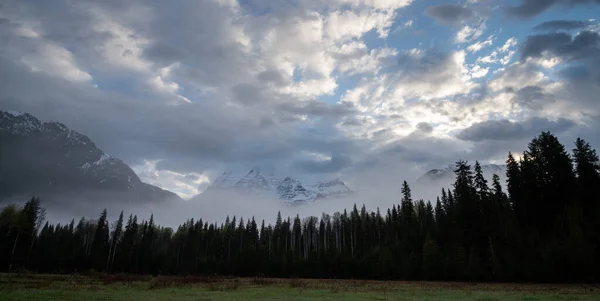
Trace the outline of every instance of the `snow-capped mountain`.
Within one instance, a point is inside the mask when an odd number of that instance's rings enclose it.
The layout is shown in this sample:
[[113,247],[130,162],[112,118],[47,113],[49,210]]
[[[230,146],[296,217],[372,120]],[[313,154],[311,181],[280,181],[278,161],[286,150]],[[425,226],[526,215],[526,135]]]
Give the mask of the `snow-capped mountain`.
[[344,197],[352,193],[352,192],[341,180],[337,179],[325,182],[317,182],[306,185],[300,181],[291,177],[279,178],[261,173],[259,168],[254,168],[241,177],[235,175],[231,172],[225,172],[214,180],[211,186],[206,189],[205,193],[209,193],[217,191],[237,191],[245,193],[251,193],[257,196],[289,202],[300,203],[330,198],[339,198]]
[[[433,169],[427,172],[423,175],[417,179],[417,182],[432,182],[449,181],[454,181],[455,173],[454,175],[455,165],[449,165],[442,168],[437,169]],[[488,165],[481,165],[482,171],[486,179],[490,180],[494,173],[501,177],[501,178],[505,176],[506,170],[506,165],[486,164]],[[472,165],[472,170],[474,170]]]
[[308,185],[309,189],[314,190],[312,191],[317,191],[316,199],[323,198],[328,198],[343,197],[353,192],[345,185],[345,183],[340,180],[336,178],[336,179],[326,182],[319,182]]
[[44,195],[55,195],[97,192],[97,194],[109,194],[114,201],[135,202],[159,202],[180,198],[173,193],[142,182],[132,169],[122,161],[100,150],[88,137],[70,129],[60,122],[43,122],[30,114],[0,111],[0,182],[0,197]]
[[277,196],[279,200],[296,201],[308,201],[313,200],[317,197],[317,193],[314,191],[308,190],[303,186],[301,182],[290,177],[287,177],[279,183],[276,189]]

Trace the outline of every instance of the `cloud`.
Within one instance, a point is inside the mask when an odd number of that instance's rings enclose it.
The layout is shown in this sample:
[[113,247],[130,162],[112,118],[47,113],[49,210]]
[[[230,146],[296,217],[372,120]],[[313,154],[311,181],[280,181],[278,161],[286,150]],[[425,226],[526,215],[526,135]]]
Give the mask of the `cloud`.
[[600,34],[595,31],[584,29],[572,35],[567,33],[552,33],[529,36],[522,46],[521,61],[532,61],[544,68],[551,68],[558,77],[551,99],[553,99],[551,109],[556,115],[560,114],[572,116],[573,118],[588,119],[585,117],[599,113],[598,99],[596,93],[600,92]]
[[307,101],[305,102],[284,102],[279,104],[278,107],[282,112],[290,113],[296,115],[303,115],[321,117],[327,116],[332,117],[342,117],[354,113],[355,111],[353,104],[346,102],[334,104],[332,105],[317,101]]
[[266,70],[258,73],[256,77],[259,80],[266,83],[272,83],[278,86],[283,86],[287,84],[289,84],[289,80],[281,71],[277,70]]
[[585,28],[590,25],[590,21],[567,20],[553,20],[542,23],[538,25],[533,28],[534,31],[549,31],[570,30],[574,30],[581,29]]
[[478,27],[474,27],[469,25],[465,25],[462,29],[458,31],[456,35],[455,40],[457,43],[466,43],[477,39],[482,36],[485,31],[486,27],[486,26],[485,22],[481,22]]
[[[373,82],[370,87],[360,85],[346,94],[343,99],[363,105],[378,105],[383,99],[389,100],[388,105],[404,100],[414,98],[428,99],[445,97],[462,93],[471,89],[472,83],[465,76],[465,55],[464,51],[447,52],[436,49],[413,49],[400,54],[394,64],[387,67],[390,72],[381,76]],[[381,96],[375,93],[365,99],[361,99],[361,94],[372,89],[382,91]]]
[[538,109],[547,104],[555,100],[552,94],[548,93],[542,88],[540,86],[530,85],[531,86],[526,86],[518,90],[515,94],[512,101],[517,104],[521,106],[530,108],[534,109]]
[[[383,156],[391,156],[396,158],[396,160],[402,160],[419,164],[426,164],[429,166],[440,166],[448,164],[448,162],[453,162],[458,158],[464,158],[466,154],[465,145],[452,138],[447,137],[441,138],[422,135],[409,135],[385,147],[382,151]],[[439,152],[442,148],[445,152]]]
[[541,57],[544,51],[555,51],[557,52],[566,45],[571,42],[571,35],[566,33],[552,33],[550,34],[536,35],[528,36],[525,42],[523,43],[521,51],[521,58],[524,59],[528,57]]
[[[598,80],[600,80],[600,58],[600,35],[596,32],[583,30],[572,36],[566,33],[553,33],[529,36],[522,46],[521,53],[521,61],[531,59],[540,61],[547,60],[551,60],[551,66],[560,63],[560,70],[557,74],[567,80],[568,84],[565,89],[570,91],[575,94],[565,94],[562,97],[574,99],[571,102],[590,103],[591,95],[585,94],[598,89]],[[580,91],[573,89],[576,85]],[[575,99],[574,95],[581,95]]]
[[420,131],[424,133],[431,133],[433,130],[433,128],[429,123],[425,122],[419,122],[416,126],[416,128]]
[[185,173],[175,172],[171,170],[157,169],[157,164],[161,161],[145,161],[143,164],[131,167],[136,173],[148,183],[154,185],[159,185],[168,190],[177,192],[180,197],[187,199],[194,197],[208,186],[210,182],[207,176],[194,172]]
[[491,54],[486,56],[477,58],[476,63],[483,64],[500,64],[505,65],[509,64],[512,58],[516,54],[516,50],[514,49],[518,42],[515,37],[511,37],[500,47],[496,48]]
[[349,157],[342,154],[334,154],[330,158],[322,160],[305,160],[294,163],[294,165],[303,170],[310,173],[328,173],[337,172],[345,168],[349,167],[352,163],[352,161]]
[[551,121],[547,119],[539,118],[534,118],[529,120],[520,122],[515,122],[504,119],[502,120],[490,120],[476,123],[458,133],[457,138],[470,141],[497,140],[509,140],[532,137],[538,134],[542,131],[549,131],[559,133],[564,131],[576,125],[573,121],[566,119],[559,119],[555,121]]
[[591,5],[600,4],[600,0],[522,0],[520,4],[516,6],[506,7],[506,13],[510,16],[520,18],[531,18],[545,11],[554,6],[571,7],[578,5]]
[[461,23],[466,20],[470,19],[475,13],[470,9],[462,6],[450,4],[440,4],[427,7],[425,11],[426,15],[442,23],[449,25],[456,25]]
[[493,43],[493,36],[489,36],[485,41],[479,41],[470,45],[467,47],[467,51],[474,53],[478,52],[484,48],[492,45]]
[[[424,31],[418,15],[413,19],[406,0],[307,0],[290,5],[276,1],[183,1],[175,3],[156,1],[56,1],[42,4],[29,0],[3,2],[0,27],[0,52],[0,108],[27,111],[46,120],[58,120],[87,135],[103,149],[133,166],[143,179],[186,195],[199,191],[226,168],[261,165],[290,170],[290,175],[343,175],[358,182],[416,177],[429,167],[448,164],[460,158],[490,159],[515,146],[522,148],[522,137],[511,140],[459,140],[455,133],[490,119],[505,120],[521,125],[536,118],[558,122],[561,116],[578,122],[566,132],[593,125],[593,116],[598,116],[599,72],[593,27],[577,28],[584,31],[557,42],[555,38],[512,38],[496,41],[500,35],[514,36],[496,29],[496,15],[486,13],[485,3],[469,2],[465,5],[434,5],[424,13],[441,23],[453,26],[449,36]],[[393,25],[411,32],[411,43],[405,45],[401,35],[388,35]],[[550,28],[569,26],[549,22],[534,34],[554,33]],[[518,44],[523,60],[513,62]],[[382,177],[362,178],[380,173]]]

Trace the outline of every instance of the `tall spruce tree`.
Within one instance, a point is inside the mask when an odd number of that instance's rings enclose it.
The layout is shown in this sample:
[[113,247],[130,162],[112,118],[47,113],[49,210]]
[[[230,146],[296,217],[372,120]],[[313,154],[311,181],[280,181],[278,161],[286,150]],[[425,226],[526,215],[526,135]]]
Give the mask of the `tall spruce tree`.
[[94,268],[98,270],[102,270],[106,265],[106,260],[108,256],[109,246],[109,232],[107,218],[107,211],[108,210],[104,209],[101,214],[96,223],[95,232],[93,237],[92,250],[92,260]]

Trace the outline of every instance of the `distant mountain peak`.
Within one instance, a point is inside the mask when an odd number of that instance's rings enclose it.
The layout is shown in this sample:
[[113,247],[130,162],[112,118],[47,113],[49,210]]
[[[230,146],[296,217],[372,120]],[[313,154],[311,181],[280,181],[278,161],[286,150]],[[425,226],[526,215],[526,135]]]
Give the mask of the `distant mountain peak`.
[[[448,166],[430,170],[417,179],[418,182],[429,181],[454,180],[454,176],[455,165],[453,164],[446,165]],[[502,177],[506,171],[506,165],[490,164],[481,165],[482,171],[486,177],[491,177],[491,175],[496,174]],[[471,169],[474,173],[474,165],[471,165]]]
[[216,178],[206,191],[209,193],[216,190],[232,190],[245,192],[249,192],[269,198],[277,199],[286,202],[301,203],[314,201],[318,199],[334,198],[343,197],[349,195],[352,191],[338,178],[328,181],[305,184],[291,176],[287,176],[280,178],[270,175],[264,175],[259,167],[255,167],[241,177],[237,177],[230,171],[226,171]]

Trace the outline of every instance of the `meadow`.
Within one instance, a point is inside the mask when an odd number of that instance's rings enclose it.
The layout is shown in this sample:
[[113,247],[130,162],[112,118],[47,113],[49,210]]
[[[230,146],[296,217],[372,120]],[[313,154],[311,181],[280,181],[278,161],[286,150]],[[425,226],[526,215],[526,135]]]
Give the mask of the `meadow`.
[[190,276],[186,277],[113,275],[50,275],[28,274],[0,274],[0,300],[6,301],[11,300],[31,301],[44,300],[153,300],[157,301],[166,300],[296,300],[475,300],[481,301],[508,300],[546,301],[555,300],[600,300],[600,285],[507,284],[493,283],[374,281],[323,279],[286,279],[210,277]]

